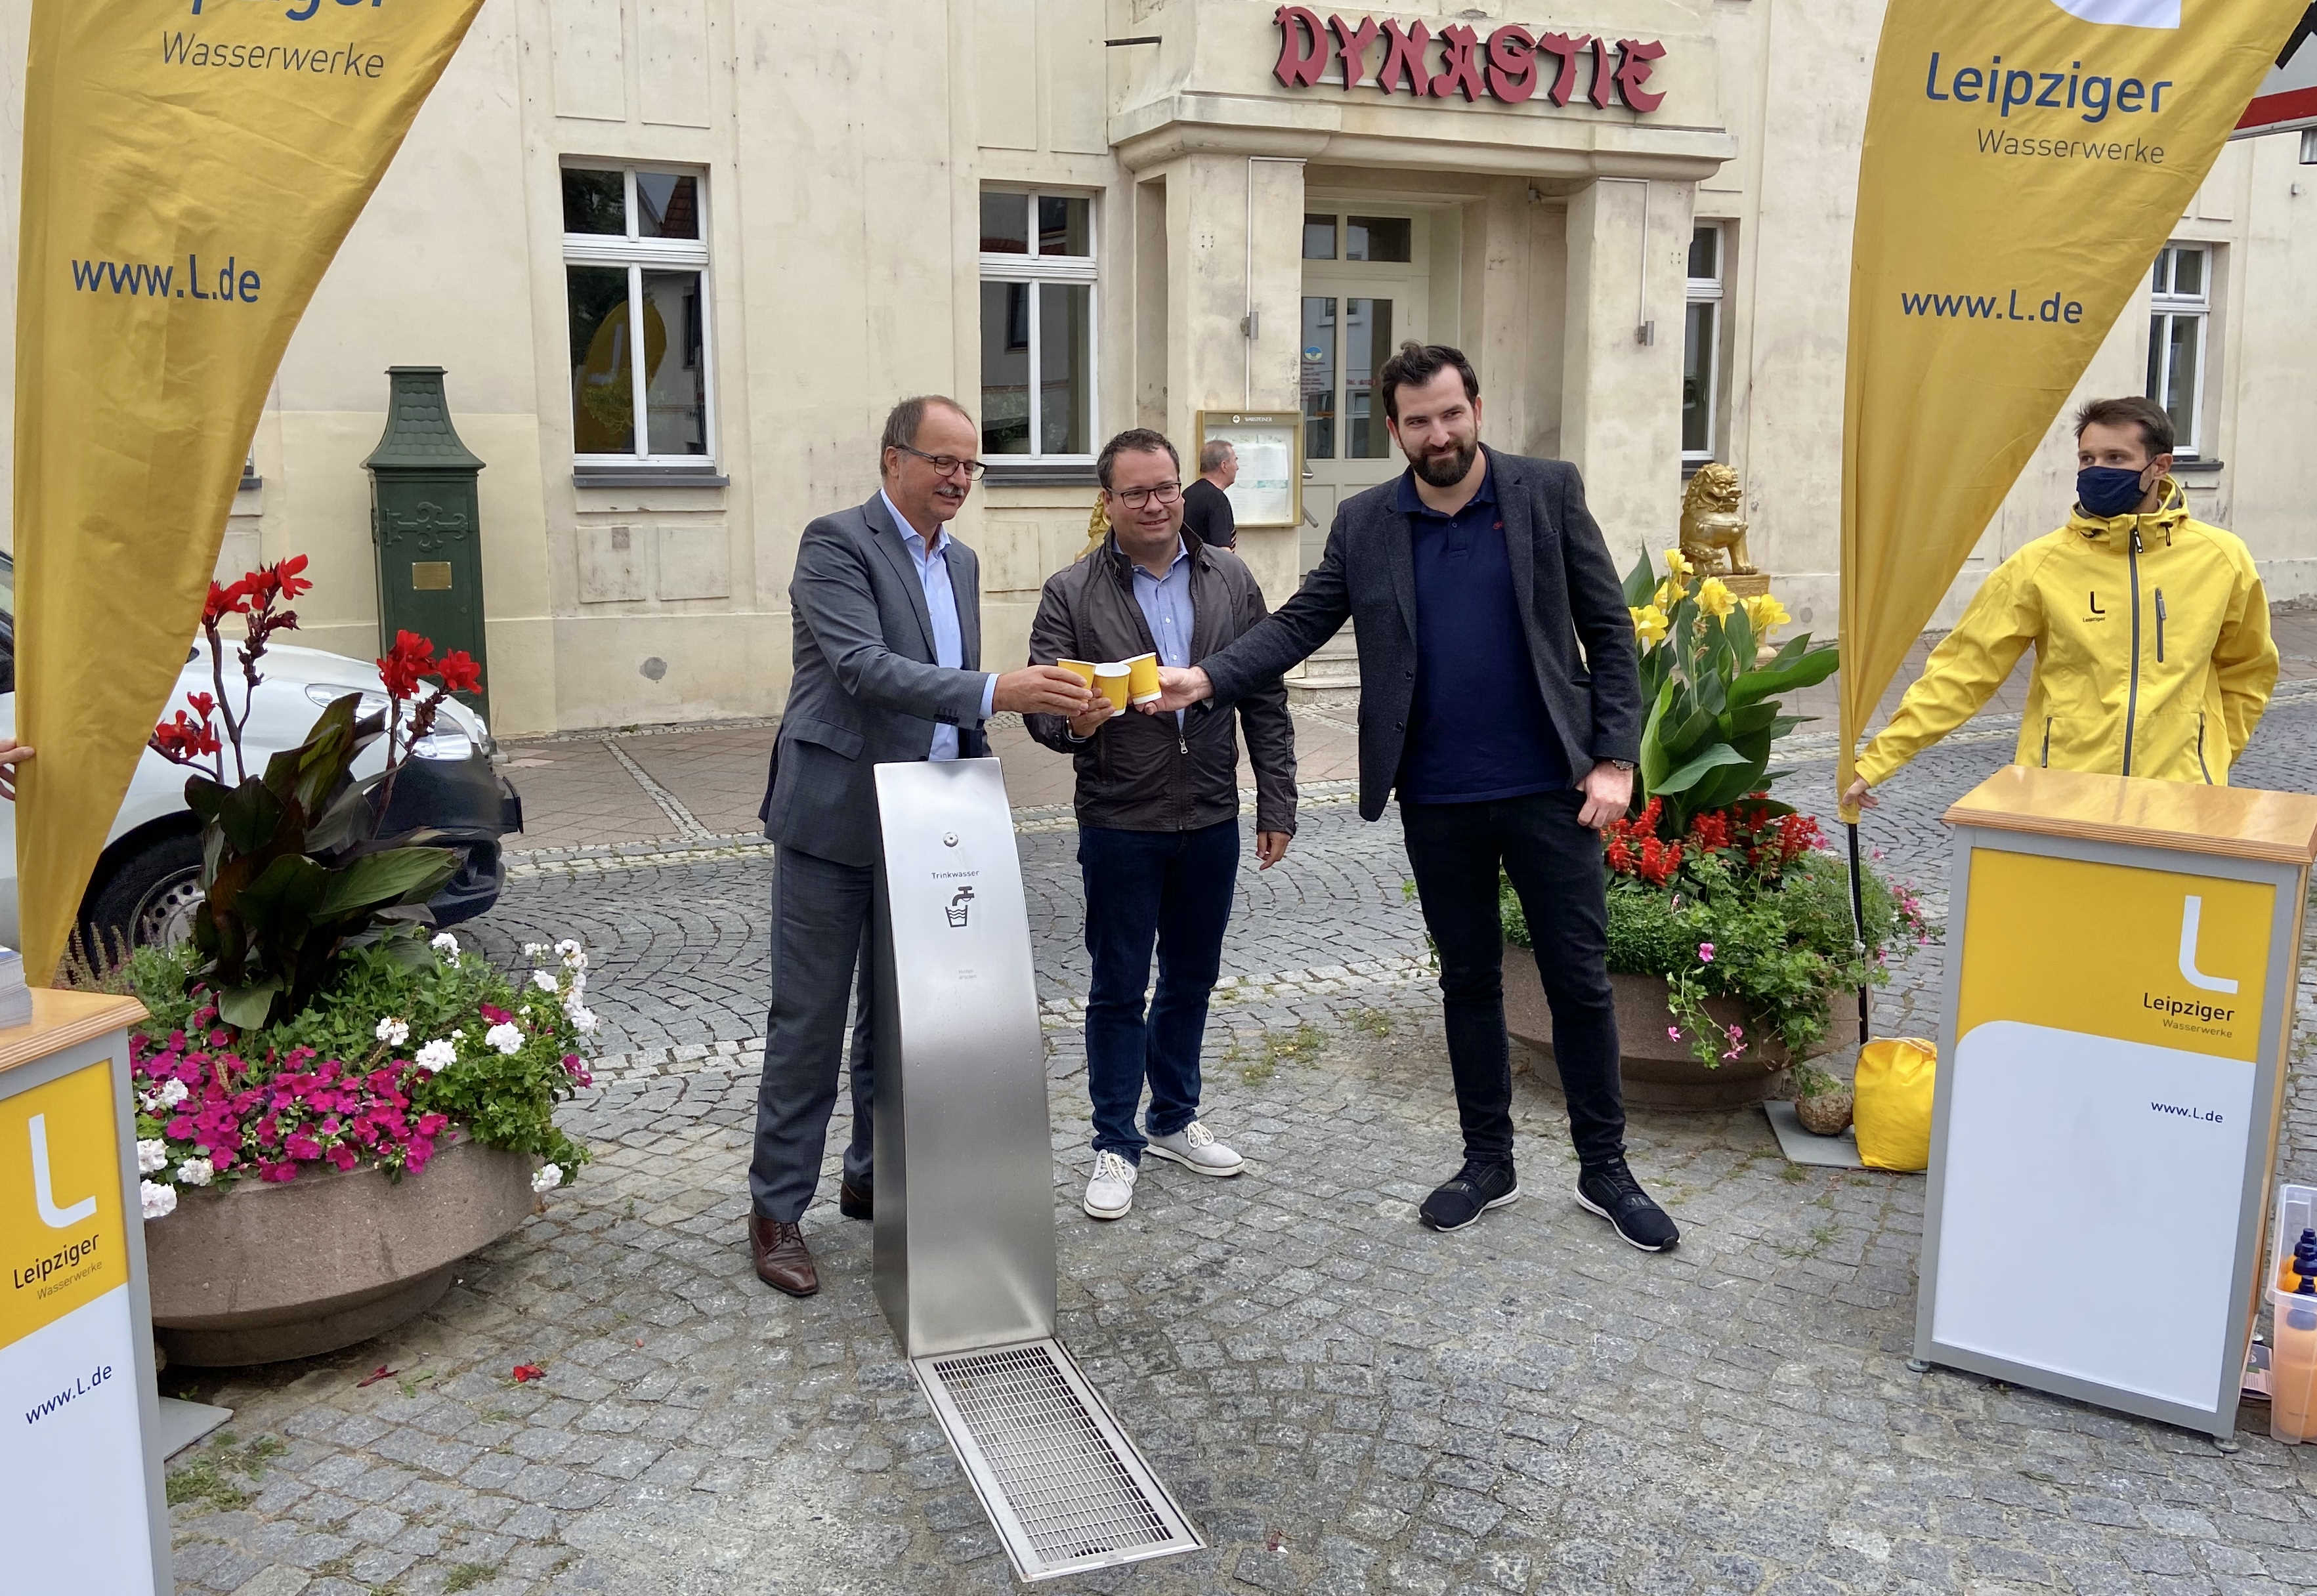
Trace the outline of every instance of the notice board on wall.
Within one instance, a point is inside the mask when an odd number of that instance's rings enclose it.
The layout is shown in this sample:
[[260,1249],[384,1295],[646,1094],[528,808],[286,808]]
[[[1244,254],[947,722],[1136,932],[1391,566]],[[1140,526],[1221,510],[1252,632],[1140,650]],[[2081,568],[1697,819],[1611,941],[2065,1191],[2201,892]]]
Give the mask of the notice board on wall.
[[1295,528],[1302,522],[1302,416],[1295,412],[1276,413],[1203,411],[1197,413],[1197,450],[1216,439],[1231,444],[1239,460],[1239,477],[1226,493],[1238,528]]

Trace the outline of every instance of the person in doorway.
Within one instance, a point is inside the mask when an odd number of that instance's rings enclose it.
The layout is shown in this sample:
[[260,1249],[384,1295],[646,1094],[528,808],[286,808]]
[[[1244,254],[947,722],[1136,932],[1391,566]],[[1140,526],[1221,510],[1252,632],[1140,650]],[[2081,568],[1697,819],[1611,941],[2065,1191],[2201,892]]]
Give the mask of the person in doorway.
[[[1256,854],[1266,870],[1285,855],[1295,827],[1293,733],[1284,685],[1275,681],[1225,708],[1203,704],[1155,718],[1122,718],[1105,699],[1078,718],[1033,714],[1025,722],[1037,741],[1073,757],[1091,980],[1085,1030],[1096,1161],[1082,1204],[1090,1217],[1111,1220],[1127,1214],[1145,1150],[1208,1176],[1236,1176],[1243,1161],[1200,1122],[1202,1040],[1233,900],[1239,853],[1238,725],[1243,722],[1257,785]],[[1117,661],[1155,652],[1163,666],[1186,666],[1240,637],[1266,616],[1265,598],[1244,563],[1186,530],[1178,455],[1160,432],[1135,428],[1111,439],[1096,459],[1111,529],[1102,546],[1046,581],[1030,636],[1033,660]],[[1134,1125],[1148,1084],[1147,1138]],[[1156,943],[1157,992],[1145,1012]]]
[[13,800],[14,797],[13,773],[11,767],[33,757],[34,750],[4,736],[0,736],[0,799]]
[[1851,808],[1876,807],[1875,787],[1980,710],[2032,646],[2036,657],[2015,756],[2017,763],[2223,786],[2264,713],[2280,669],[2263,584],[2243,541],[2190,515],[2172,469],[2175,432],[2167,411],[2138,397],[2092,402],[2079,414],[2077,502],[2068,525],[2024,547],[1992,572],[1954,630],[1935,648],[1887,727],[1867,745],[1842,801]]
[[902,400],[888,416],[881,447],[881,488],[863,505],[814,520],[800,542],[792,587],[794,671],[761,809],[766,836],[776,844],[771,937],[771,1002],[749,1178],[751,1257],[760,1279],[794,1297],[818,1290],[818,1275],[799,1222],[815,1193],[836,1093],[848,995],[858,990],[850,1071],[854,1119],[839,1185],[839,1210],[848,1217],[872,1217],[873,999],[868,934],[879,835],[873,767],[880,762],[981,756],[988,751],[982,726],[999,710],[1081,715],[1094,695],[1074,674],[1046,666],[995,674],[981,672],[977,557],[945,531],[982,471],[976,425],[956,401],[931,396]]
[[1236,548],[1236,516],[1226,493],[1238,477],[1239,466],[1233,446],[1224,440],[1211,440],[1202,446],[1199,456],[1200,477],[1184,490],[1182,520],[1185,528],[1209,548]]
[[1270,684],[1355,618],[1360,667],[1360,813],[1374,821],[1396,788],[1418,896],[1438,955],[1447,1044],[1463,1133],[1464,1164],[1420,1207],[1425,1224],[1453,1232],[1519,1197],[1503,1002],[1499,873],[1509,878],[1532,926],[1579,1166],[1575,1199],[1633,1246],[1657,1252],[1677,1245],[1679,1230],[1634,1179],[1625,1159],[1618,1042],[1606,958],[1606,874],[1599,831],[1628,813],[1642,721],[1635,641],[1619,577],[1571,465],[1503,453],[1482,445],[1479,378],[1459,350],[1405,343],[1376,375],[1391,435],[1409,462],[1406,473],[1340,504],[1321,560],[1293,599],[1238,642],[1192,667],[1165,672],[1154,711],[1236,701]]

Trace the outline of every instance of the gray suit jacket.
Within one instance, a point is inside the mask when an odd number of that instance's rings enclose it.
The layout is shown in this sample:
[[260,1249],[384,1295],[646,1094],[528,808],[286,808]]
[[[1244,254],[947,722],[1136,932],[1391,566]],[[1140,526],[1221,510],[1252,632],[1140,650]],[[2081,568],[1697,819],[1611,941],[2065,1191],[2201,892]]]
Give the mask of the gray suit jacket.
[[[1633,625],[1619,577],[1600,530],[1587,510],[1579,472],[1567,462],[1515,456],[1488,450],[1518,604],[1538,686],[1572,771],[1581,778],[1601,758],[1637,762],[1643,716]],[[1360,811],[1365,819],[1377,819],[1398,778],[1418,665],[1413,553],[1407,517],[1396,508],[1397,477],[1342,502],[1320,561],[1294,596],[1230,646],[1201,661],[1220,703],[1230,702],[1272,681],[1324,645],[1347,617],[1355,621],[1361,683],[1359,711]]]
[[961,758],[988,753],[980,719],[986,674],[981,671],[977,557],[970,548],[953,539],[946,553],[962,637],[963,669],[936,666],[930,616],[917,571],[880,495],[862,505],[814,520],[802,535],[791,590],[794,629],[792,680],[772,760],[761,819],[771,841],[845,865],[873,865],[880,849],[872,767],[878,763],[926,759],[935,723],[959,727]]

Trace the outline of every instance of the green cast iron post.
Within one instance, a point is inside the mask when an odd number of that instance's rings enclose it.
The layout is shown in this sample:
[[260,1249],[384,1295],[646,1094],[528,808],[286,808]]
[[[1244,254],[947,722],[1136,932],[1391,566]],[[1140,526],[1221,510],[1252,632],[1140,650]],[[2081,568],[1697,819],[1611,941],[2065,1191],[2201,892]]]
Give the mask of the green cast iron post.
[[382,439],[362,463],[372,477],[372,535],[376,556],[381,655],[400,629],[431,638],[438,653],[464,648],[482,668],[483,691],[457,696],[488,718],[490,670],[486,650],[478,480],[485,462],[463,446],[449,417],[442,366],[389,367],[389,411]]

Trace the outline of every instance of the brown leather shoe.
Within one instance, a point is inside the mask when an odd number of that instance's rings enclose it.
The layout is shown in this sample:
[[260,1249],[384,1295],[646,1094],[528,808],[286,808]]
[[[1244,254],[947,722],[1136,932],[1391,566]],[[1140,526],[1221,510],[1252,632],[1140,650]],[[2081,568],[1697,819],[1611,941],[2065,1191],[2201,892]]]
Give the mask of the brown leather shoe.
[[838,1198],[839,1211],[844,1217],[866,1221],[873,1219],[873,1181],[865,1181],[856,1188],[846,1177],[841,1176]]
[[765,1283],[788,1295],[801,1297],[818,1293],[819,1284],[812,1257],[802,1237],[801,1225],[751,1215],[750,1241],[756,1274]]

